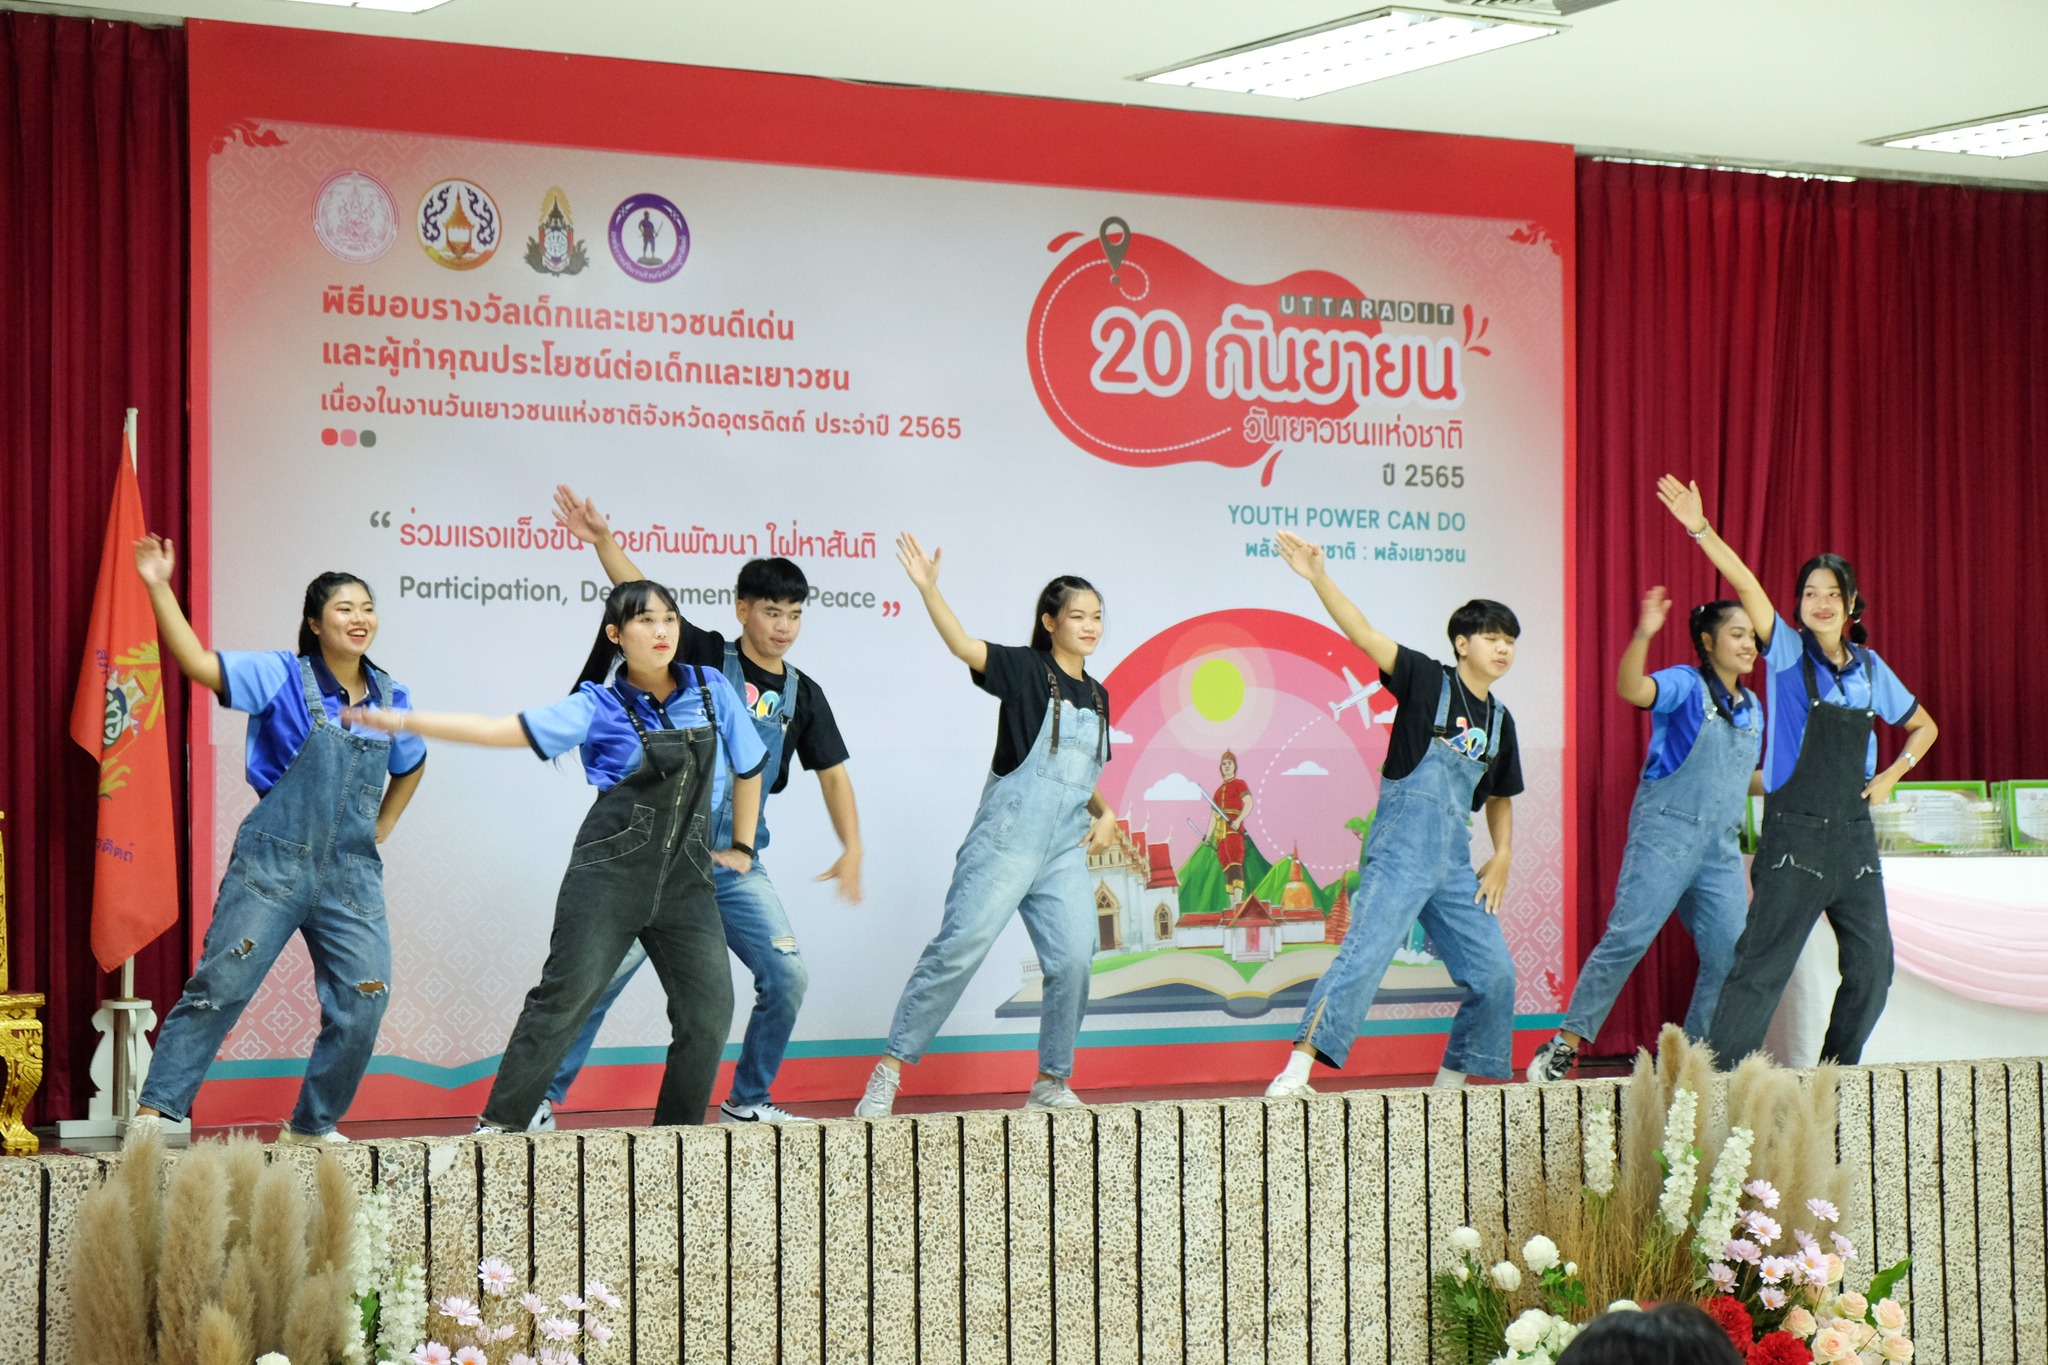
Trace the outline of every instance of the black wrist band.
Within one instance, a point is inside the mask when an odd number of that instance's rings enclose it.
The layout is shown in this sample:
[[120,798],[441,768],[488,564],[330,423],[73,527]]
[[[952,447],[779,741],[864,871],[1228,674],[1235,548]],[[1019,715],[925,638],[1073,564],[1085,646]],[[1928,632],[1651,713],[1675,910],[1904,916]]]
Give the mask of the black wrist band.
[[732,850],[744,853],[749,859],[756,857],[755,848],[734,838],[729,845]]

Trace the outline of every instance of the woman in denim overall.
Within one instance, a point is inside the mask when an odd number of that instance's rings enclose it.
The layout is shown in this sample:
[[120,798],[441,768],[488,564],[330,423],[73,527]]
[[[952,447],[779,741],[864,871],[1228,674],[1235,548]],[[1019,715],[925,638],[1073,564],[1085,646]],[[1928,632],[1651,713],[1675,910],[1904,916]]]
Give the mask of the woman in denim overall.
[[[1745,803],[1763,744],[1762,704],[1739,680],[1753,669],[1757,654],[1750,618],[1735,601],[1717,601],[1694,608],[1689,623],[1698,666],[1643,672],[1649,643],[1663,625],[1670,606],[1662,588],[1652,588],[1644,600],[1638,627],[1620,663],[1618,689],[1626,701],[1653,712],[1652,750],[1632,806],[1615,899],[1604,932],[1582,968],[1559,1033],[1539,1048],[1526,1071],[1530,1082],[1560,1081],[1569,1074],[1583,1045],[1598,1034],[1619,992],[1675,908],[1694,941],[1699,965],[1683,1028],[1694,1040],[1703,1040],[1748,913],[1747,886],[1739,839]],[[1671,751],[1690,729],[1690,745],[1671,767]]]
[[[733,999],[723,930],[712,890],[713,861],[743,871],[750,866],[763,752],[738,698],[719,673],[672,664],[681,618],[666,588],[643,581],[618,586],[607,601],[604,625],[577,686],[564,701],[513,717],[412,714],[382,720],[436,739],[506,747],[530,745],[544,760],[581,746],[587,776],[601,790],[580,829],[557,899],[549,955],[512,1031],[477,1132],[525,1130],[560,1063],[632,943],[643,945],[665,989],[672,1037],[653,1119],[658,1126],[702,1123],[732,1016]],[[735,774],[735,836],[729,848],[710,849],[712,771],[721,745]]]
[[410,704],[406,692],[366,658],[378,624],[368,587],[351,574],[325,573],[307,587],[296,655],[212,652],[198,640],[169,586],[175,558],[171,543],[150,535],[136,545],[137,568],[149,589],[164,649],[189,678],[218,693],[224,705],[250,712],[247,771],[261,798],[239,828],[195,972],[164,1022],[138,1105],[139,1119],[185,1119],[210,1063],[294,932],[305,939],[322,1019],[291,1119],[278,1135],[281,1142],[346,1142],[337,1129],[366,1071],[389,998],[391,951],[378,844],[389,834],[419,781],[426,751],[416,735],[397,740],[342,720],[351,701],[380,715]]
[[[1757,577],[1708,524],[1698,488],[1665,476],[1658,494],[1734,588],[1756,627],[1768,668],[1769,730],[1764,767],[1765,813],[1752,871],[1752,904],[1706,1035],[1720,1067],[1733,1067],[1761,1045],[1787,982],[1819,916],[1827,914],[1838,941],[1841,982],[1822,1047],[1822,1059],[1853,1065],[1881,1013],[1893,970],[1893,951],[1870,805],[1888,800],[1895,784],[1914,768],[1939,735],[1935,723],[1875,652],[1862,648],[1864,608],[1852,567],[1837,555],[1818,555],[1803,566],[1798,579],[1798,629],[1779,617]],[[1873,725],[1879,715],[1908,731],[1900,757],[1879,773]]]
[[[1029,655],[969,637],[937,590],[940,550],[926,557],[913,536],[899,538],[898,554],[947,647],[982,680],[1001,668],[1006,676],[1043,674],[1047,703],[1034,740],[1008,771],[989,775],[969,832],[960,846],[939,932],[924,950],[900,998],[883,1058],[877,1063],[854,1114],[870,1118],[891,1113],[903,1064],[915,1064],[950,1014],[1012,914],[1021,912],[1042,972],[1039,1072],[1026,1107],[1069,1107],[1081,1104],[1070,1087],[1075,1042],[1085,1012],[1098,930],[1083,848],[1106,849],[1117,827],[1094,785],[1109,755],[1107,697],[1083,666],[1101,638],[1101,598],[1084,579],[1057,578],[1041,593]],[[1077,707],[1076,690],[1091,704]]]

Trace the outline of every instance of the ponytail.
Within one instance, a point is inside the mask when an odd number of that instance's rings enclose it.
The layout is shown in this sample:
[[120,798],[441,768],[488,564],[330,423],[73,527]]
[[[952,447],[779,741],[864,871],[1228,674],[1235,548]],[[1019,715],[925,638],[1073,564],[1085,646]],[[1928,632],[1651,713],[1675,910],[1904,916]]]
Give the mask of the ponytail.
[[1084,593],[1094,595],[1100,603],[1102,599],[1100,592],[1086,579],[1070,575],[1062,575],[1051,580],[1040,593],[1033,619],[1029,646],[1034,650],[1042,652],[1050,651],[1052,644],[1051,632],[1043,624],[1045,616],[1058,616],[1075,596]]

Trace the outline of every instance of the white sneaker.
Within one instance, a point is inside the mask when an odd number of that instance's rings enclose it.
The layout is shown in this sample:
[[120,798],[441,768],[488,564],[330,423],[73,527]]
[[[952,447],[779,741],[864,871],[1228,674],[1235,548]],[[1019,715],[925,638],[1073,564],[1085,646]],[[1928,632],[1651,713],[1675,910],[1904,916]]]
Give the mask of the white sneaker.
[[287,1125],[281,1128],[276,1140],[277,1145],[336,1145],[349,1143],[349,1139],[337,1129],[332,1129],[323,1134],[311,1135],[297,1133]]
[[472,1132],[471,1136],[481,1136],[504,1135],[510,1133],[508,1129],[487,1123],[480,1118]]
[[808,1121],[804,1117],[784,1111],[770,1102],[750,1105],[734,1103],[727,1101],[720,1104],[720,1123],[743,1123],[762,1122],[775,1123]]
[[527,1127],[527,1131],[551,1132],[556,1130],[556,1122],[552,1101],[544,1097]]
[[1266,1098],[1278,1098],[1317,1094],[1306,1076],[1296,1076],[1284,1071],[1269,1084],[1264,1093]]
[[144,1115],[138,1114],[123,1121],[121,1125],[121,1145],[124,1150],[139,1144],[152,1134],[163,1134],[166,1130],[166,1121],[161,1115]]
[[1055,1109],[1085,1107],[1066,1081],[1041,1079],[1034,1082],[1023,1107],[1027,1109]]
[[894,1101],[900,1085],[900,1073],[878,1062],[867,1082],[865,1092],[855,1108],[853,1117],[884,1117],[892,1114]]

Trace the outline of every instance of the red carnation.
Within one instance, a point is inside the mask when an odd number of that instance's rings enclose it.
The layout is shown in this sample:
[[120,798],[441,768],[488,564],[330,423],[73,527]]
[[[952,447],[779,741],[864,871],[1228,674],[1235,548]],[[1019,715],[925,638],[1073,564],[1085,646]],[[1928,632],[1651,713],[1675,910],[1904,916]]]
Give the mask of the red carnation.
[[1790,1333],[1781,1330],[1767,1333],[1747,1350],[1747,1365],[1811,1365],[1812,1353],[1808,1346]]
[[1731,1295],[1717,1295],[1701,1302],[1701,1306],[1728,1335],[1738,1352],[1746,1356],[1756,1339],[1755,1326],[1747,1308]]

